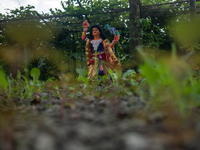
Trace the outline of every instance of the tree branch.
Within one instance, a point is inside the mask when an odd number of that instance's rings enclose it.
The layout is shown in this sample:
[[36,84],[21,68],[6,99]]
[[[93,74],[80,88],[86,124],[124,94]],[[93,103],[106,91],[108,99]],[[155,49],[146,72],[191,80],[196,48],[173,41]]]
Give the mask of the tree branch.
[[45,24],[52,30],[51,26],[46,22],[38,12],[36,12],[37,16],[41,19],[42,19]]
[[[86,14],[85,17],[89,24],[91,24],[91,22]],[[82,6],[79,0],[77,0],[77,2],[82,9]]]

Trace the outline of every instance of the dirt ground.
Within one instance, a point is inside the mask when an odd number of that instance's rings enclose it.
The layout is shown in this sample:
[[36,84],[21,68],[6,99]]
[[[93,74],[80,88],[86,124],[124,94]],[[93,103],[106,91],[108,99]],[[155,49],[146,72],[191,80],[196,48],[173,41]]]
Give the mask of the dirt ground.
[[[150,112],[148,107],[137,95],[109,96],[105,96],[83,95],[79,94],[77,98],[64,97],[60,99],[50,93],[41,93],[34,98],[27,100],[17,99],[11,100],[12,102],[7,101],[3,95],[1,95],[1,102],[2,108],[0,112],[0,150],[200,150],[200,132],[199,109],[195,110],[192,116],[181,119],[177,113],[172,111],[170,107],[160,110]],[[13,103],[15,103],[15,107],[13,107]],[[9,107],[2,107],[11,105]]]

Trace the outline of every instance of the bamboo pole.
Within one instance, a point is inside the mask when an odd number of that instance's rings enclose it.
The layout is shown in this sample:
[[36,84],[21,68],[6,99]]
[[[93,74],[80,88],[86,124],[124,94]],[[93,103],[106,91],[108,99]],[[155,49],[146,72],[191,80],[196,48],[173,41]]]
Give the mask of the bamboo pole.
[[196,12],[196,0],[190,0],[189,5],[190,3],[190,16],[193,20],[195,18]]
[[129,34],[129,49],[130,55],[131,53],[134,57],[134,62],[136,66],[138,65],[139,61],[137,57],[136,56],[136,46],[140,45],[140,26],[138,22],[134,22],[139,19],[140,19],[141,16],[140,15],[141,13],[140,0],[129,0],[130,9],[129,10],[130,14],[129,12],[129,21],[130,19],[129,26],[130,29]]

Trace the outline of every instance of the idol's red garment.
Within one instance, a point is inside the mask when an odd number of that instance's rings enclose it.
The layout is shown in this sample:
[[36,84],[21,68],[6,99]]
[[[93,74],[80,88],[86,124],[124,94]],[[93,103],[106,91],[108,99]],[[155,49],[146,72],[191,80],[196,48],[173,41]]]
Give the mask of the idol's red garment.
[[[103,47],[101,52],[97,52],[97,58],[100,56],[102,57],[102,66],[104,70],[104,75],[109,75],[108,69],[110,68],[112,71],[115,68],[120,68],[121,66],[118,60],[113,52],[109,42],[108,39],[105,39],[103,42]],[[88,69],[88,78],[91,78],[95,76],[96,75],[96,71],[98,68],[98,66],[95,66],[95,55],[94,50],[91,43],[91,39],[87,39],[86,42],[86,51],[85,51],[87,63]],[[97,59],[96,58],[97,64],[98,64],[99,59]],[[101,54],[98,54],[99,53]]]

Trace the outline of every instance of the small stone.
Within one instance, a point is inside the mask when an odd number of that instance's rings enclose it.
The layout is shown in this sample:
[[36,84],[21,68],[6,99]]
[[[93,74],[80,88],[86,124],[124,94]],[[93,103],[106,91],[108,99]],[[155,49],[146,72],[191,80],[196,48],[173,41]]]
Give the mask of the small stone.
[[31,100],[30,104],[33,105],[37,105],[41,103],[41,97],[39,95],[35,95],[33,99]]
[[144,136],[136,133],[128,133],[130,134],[126,134],[123,139],[124,139],[125,144],[127,148],[127,150],[148,150],[149,148],[149,143],[150,143],[148,139]]
[[74,142],[70,142],[66,144],[65,144],[64,148],[67,150],[87,150],[89,149],[80,142],[78,141],[72,141]]
[[35,145],[35,149],[38,150],[54,150],[56,149],[55,145],[55,141],[53,137],[50,135],[46,133],[40,133],[36,140],[35,144],[33,145]]
[[89,101],[90,102],[95,101],[95,97],[93,96],[84,96],[83,99],[85,99]]
[[156,112],[149,115],[149,120],[152,122],[159,122],[163,120],[166,116],[163,112]]

